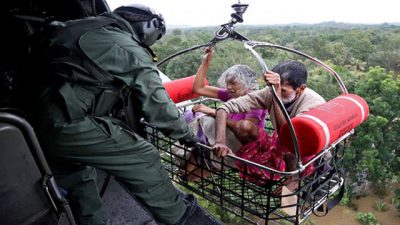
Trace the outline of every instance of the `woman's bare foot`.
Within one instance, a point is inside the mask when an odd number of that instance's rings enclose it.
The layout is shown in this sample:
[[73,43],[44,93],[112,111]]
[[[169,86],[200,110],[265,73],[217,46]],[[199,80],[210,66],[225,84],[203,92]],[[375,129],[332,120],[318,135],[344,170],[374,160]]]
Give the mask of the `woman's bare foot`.
[[202,166],[197,164],[197,160],[195,155],[192,155],[188,160],[187,164],[186,162],[186,167],[181,169],[179,172],[180,177],[186,180],[191,181],[198,181],[202,178],[206,178],[212,175],[211,171],[207,169],[202,167]]
[[298,175],[294,175],[290,177],[285,181],[284,186],[286,186],[290,191],[294,192],[298,189],[299,183]]
[[198,168],[192,171],[187,174],[187,179],[190,181],[200,181],[201,179],[210,177],[212,174],[212,172],[204,168]]

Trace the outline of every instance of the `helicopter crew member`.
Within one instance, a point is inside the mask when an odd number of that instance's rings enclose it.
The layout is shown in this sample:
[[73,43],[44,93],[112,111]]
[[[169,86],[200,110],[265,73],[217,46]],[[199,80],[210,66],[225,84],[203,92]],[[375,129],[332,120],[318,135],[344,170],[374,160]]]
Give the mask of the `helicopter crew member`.
[[[66,189],[70,198],[78,204],[83,224],[97,225],[105,224],[101,207],[101,200],[97,188],[95,167],[113,175],[125,186],[127,190],[143,203],[158,221],[167,224],[187,224],[186,220],[193,212],[196,204],[193,198],[187,198],[176,190],[162,165],[158,150],[135,132],[129,130],[120,124],[118,119],[110,117],[115,102],[125,101],[128,91],[133,101],[135,114],[154,125],[165,135],[187,145],[193,145],[195,141],[194,135],[185,122],[163,87],[154,61],[155,55],[149,47],[165,34],[164,18],[148,7],[138,4],[119,7],[112,12],[95,17],[66,22],[68,32],[54,38],[56,44],[66,46],[73,42],[69,49],[78,48],[81,53],[65,57],[61,60],[53,60],[54,74],[62,75],[41,94],[39,111],[37,115],[37,132],[59,184]],[[84,78],[85,71],[99,82]],[[114,22],[101,24],[106,19]],[[110,82],[106,83],[108,76]]]

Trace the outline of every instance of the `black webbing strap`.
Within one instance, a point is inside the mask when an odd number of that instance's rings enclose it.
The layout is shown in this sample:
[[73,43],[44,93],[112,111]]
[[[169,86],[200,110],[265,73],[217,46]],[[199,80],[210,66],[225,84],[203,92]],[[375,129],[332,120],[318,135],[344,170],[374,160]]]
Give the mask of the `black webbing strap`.
[[[319,207],[317,209],[318,212],[324,212],[321,214],[319,214],[315,212],[314,207],[313,210],[313,214],[319,217],[321,217],[327,215],[329,211],[330,210],[338,204],[344,196],[345,190],[344,180],[343,179],[343,184],[341,186],[337,195],[332,199],[328,200],[328,201],[325,207],[322,205]],[[339,173],[339,177],[341,178],[344,179],[344,171],[342,167],[341,169],[331,169],[331,170],[324,181],[325,182],[319,183],[319,185],[323,185],[325,183],[330,181],[334,174]]]
[[[63,65],[74,68],[78,74],[84,74],[88,77],[80,76],[73,76],[64,75],[63,77],[71,82],[78,83],[84,83],[85,85],[100,86],[107,86],[114,81],[114,77],[90,59],[81,49],[79,45],[79,41],[82,36],[89,31],[98,29],[104,26],[111,25],[115,25],[122,30],[130,33],[134,33],[130,25],[109,16],[103,15],[105,16],[99,16],[92,18],[88,18],[77,20],[69,21],[65,23],[65,27],[57,29],[51,35],[54,37],[50,39],[51,46],[53,44],[61,46],[66,50],[70,51],[70,55],[63,57],[59,57],[55,59],[50,59],[55,68]],[[55,49],[54,51],[59,51],[59,49]]]
[[76,95],[74,91],[68,82],[64,82],[63,84],[58,90],[64,100],[68,114],[69,119],[71,123],[76,122],[82,121],[84,119],[85,113],[82,106],[79,104],[80,102]]
[[[80,38],[87,32],[98,29],[104,26],[111,25],[115,25],[122,30],[134,34],[130,25],[111,16],[104,15],[92,18],[88,18],[77,20],[69,21],[65,23],[65,27],[56,29],[50,34],[49,52],[50,62],[53,74],[66,80],[58,91],[63,98],[66,106],[70,122],[77,122],[83,120],[86,113],[83,109],[87,108],[78,100],[83,96],[76,96],[72,86],[76,84],[83,86],[94,86],[99,88],[113,90],[119,87],[123,88],[119,82],[115,80],[113,75],[103,69],[89,58],[81,49],[79,43]],[[98,110],[96,107],[91,110]],[[113,99],[112,103],[116,102]]]

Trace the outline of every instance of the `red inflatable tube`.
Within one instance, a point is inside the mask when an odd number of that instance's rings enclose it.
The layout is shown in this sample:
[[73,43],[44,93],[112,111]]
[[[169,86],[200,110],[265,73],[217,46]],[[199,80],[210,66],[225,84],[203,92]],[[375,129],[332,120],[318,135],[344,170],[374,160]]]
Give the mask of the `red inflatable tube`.
[[[301,114],[291,119],[298,139],[300,153],[301,157],[314,155],[327,147],[342,136],[366,120],[369,114],[369,107],[364,99],[354,94],[344,94],[333,99],[328,102],[309,111]],[[282,145],[292,151],[294,149],[288,125],[286,124],[281,128],[279,137]]]
[[[199,95],[192,92],[192,88],[195,77],[195,75],[191,76],[162,83],[165,88],[171,99],[176,103],[177,103],[199,97]],[[204,84],[208,85],[208,81],[206,79]]]

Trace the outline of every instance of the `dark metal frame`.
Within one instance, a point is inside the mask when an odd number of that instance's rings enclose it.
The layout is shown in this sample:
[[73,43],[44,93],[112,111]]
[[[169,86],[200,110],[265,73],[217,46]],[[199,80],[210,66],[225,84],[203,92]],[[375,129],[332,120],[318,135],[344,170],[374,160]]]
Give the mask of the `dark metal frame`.
[[[16,115],[11,109],[0,109],[0,123],[10,124],[14,126],[21,131],[24,137],[24,140],[29,148],[30,152],[33,157],[38,168],[42,176],[42,180],[41,185],[42,190],[46,195],[53,209],[57,214],[60,221],[63,220],[66,224],[71,225],[76,225],[76,222],[72,213],[71,209],[67,200],[60,192],[59,188],[51,171],[48,165],[44,155],[34,131],[30,124],[26,120],[20,116]],[[65,219],[61,218],[65,216]]]
[[[342,171],[344,150],[350,133],[348,133],[304,166],[306,168],[314,164],[313,173],[306,174],[280,171],[231,155],[219,161],[211,159],[200,168],[200,175],[189,172],[181,165],[192,164],[188,159],[193,150],[183,146],[177,142],[162,135],[157,128],[146,123],[147,138],[160,152],[164,164],[172,180],[181,186],[197,194],[211,202],[253,224],[260,224],[260,219],[266,224],[285,221],[294,224],[300,224],[310,215],[320,209],[327,210],[332,202],[331,198],[344,188],[344,179]],[[267,171],[280,179],[267,181],[266,185],[261,186],[246,179],[239,178],[239,170],[227,161],[233,161],[254,166],[262,170]],[[281,191],[288,179],[299,176],[298,189],[293,193],[282,196]],[[297,203],[293,205],[281,206],[281,198],[297,198]],[[196,151],[211,151],[210,147],[202,144],[198,144]],[[191,182],[184,176],[189,174],[200,177],[199,181]],[[284,214],[284,210],[291,207],[295,207],[296,214],[292,215]],[[201,178],[202,174],[212,172],[211,177]],[[249,177],[254,176],[245,171],[241,171],[243,175]],[[332,156],[328,158],[321,157],[329,151]],[[216,165],[222,169],[214,169],[211,165]]]

